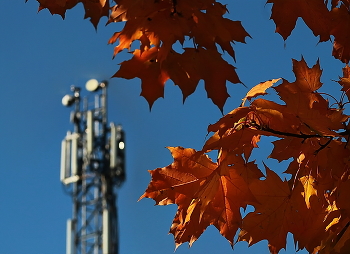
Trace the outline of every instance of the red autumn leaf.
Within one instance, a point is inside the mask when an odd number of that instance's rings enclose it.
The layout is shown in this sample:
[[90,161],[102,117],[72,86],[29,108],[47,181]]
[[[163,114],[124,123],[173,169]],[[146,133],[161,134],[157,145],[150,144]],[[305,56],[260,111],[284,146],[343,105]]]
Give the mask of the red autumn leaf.
[[131,60],[125,61],[121,64],[121,68],[115,73],[114,77],[122,77],[127,79],[131,79],[137,77],[141,79],[142,81],[141,85],[142,89],[141,95],[146,98],[151,108],[155,100],[164,95],[164,84],[169,78],[166,73],[161,71],[160,67],[160,63],[156,61],[157,51],[155,47],[141,54],[140,50],[135,50],[133,54],[134,56]]
[[179,54],[173,51],[170,52],[165,60],[161,64],[162,71],[166,72],[169,77],[175,84],[179,86],[182,91],[184,100],[191,94],[194,92],[200,79],[204,80],[205,89],[206,89],[208,97],[222,110],[227,98],[229,97],[226,86],[226,82],[229,81],[232,83],[240,83],[240,81],[233,66],[228,64],[216,50],[209,50],[202,48],[195,49],[191,48],[185,48],[183,53]]
[[225,6],[219,3],[211,1],[181,1],[177,2],[167,1],[159,1],[145,4],[143,1],[135,0],[133,1],[118,1],[118,5],[113,7],[109,22],[127,21],[125,26],[121,32],[117,33],[111,38],[110,43],[114,43],[119,38],[120,43],[115,51],[116,54],[125,48],[130,48],[124,46],[135,40],[140,40],[141,34],[146,36],[151,43],[150,44],[164,49],[164,56],[157,59],[160,61],[164,60],[176,41],[183,43],[186,35],[192,38],[198,47],[203,47],[207,49],[216,50],[215,44],[219,45],[234,58],[234,52],[231,43],[235,41],[245,43],[245,38],[250,35],[244,29],[239,21],[232,21],[222,17],[227,11]]
[[[342,91],[344,91],[349,100],[350,96],[350,68],[347,64],[343,69],[343,75],[338,82],[339,84],[343,86]],[[340,108],[343,107],[342,100],[339,105]]]
[[273,3],[271,19],[273,19],[276,25],[276,31],[286,40],[289,35],[290,35],[296,24],[297,19],[300,17],[304,20],[305,24],[312,30],[315,36],[320,36],[320,41],[325,41],[329,40],[329,12],[323,0],[286,0],[282,1],[276,0],[268,0],[267,3]]
[[272,142],[274,146],[274,148],[272,152],[269,156],[270,158],[274,158],[280,162],[284,160],[287,160],[292,157],[297,159],[300,154],[300,150],[302,145],[303,145],[302,141],[298,138],[292,137],[285,137],[285,138],[277,140]]
[[[234,21],[223,17],[227,12],[226,6],[213,0],[173,1],[155,1],[147,2],[140,0],[117,0],[115,5],[110,8],[109,1],[105,0],[37,0],[40,4],[39,10],[46,8],[53,14],[59,14],[64,18],[66,11],[74,7],[81,2],[85,10],[85,18],[90,18],[95,28],[103,15],[109,18],[107,24],[118,22],[125,22],[124,28],[114,34],[109,40],[109,44],[118,43],[114,49],[114,57],[125,49],[131,50],[134,42],[139,42],[139,49],[134,51],[134,56],[131,60],[122,62],[120,70],[113,77],[129,78],[138,77],[142,80],[142,91],[141,95],[145,97],[151,107],[156,99],[163,96],[164,86],[166,79],[171,79],[182,91],[184,100],[194,92],[199,81],[203,79],[208,96],[221,111],[229,95],[226,86],[226,81],[233,83],[240,83],[235,68],[223,59],[217,48],[217,46],[234,58],[233,42],[245,43],[245,38],[250,36],[243,27],[240,21]],[[183,48],[184,52],[180,54],[173,48],[178,42],[183,45],[186,40],[193,42],[193,48]],[[132,70],[131,65],[135,63],[142,68],[138,71]],[[154,64],[150,65],[148,58],[151,54]],[[144,64],[139,64],[144,60]]]
[[349,8],[342,4],[339,8],[333,8],[331,12],[332,28],[330,34],[334,36],[334,42],[332,55],[336,58],[340,60],[345,63],[348,63],[350,59],[350,19]]
[[37,0],[40,4],[39,11],[47,8],[51,14],[58,14],[64,18],[67,10],[72,8],[76,6],[80,2],[83,4],[85,12],[85,18],[90,18],[91,23],[97,28],[97,26],[101,18],[104,16],[109,17],[109,0],[101,0],[97,1],[93,0]]
[[249,36],[239,21],[233,21],[222,17],[227,11],[226,7],[220,3],[214,2],[214,5],[209,5],[206,12],[202,12],[202,10],[199,10],[192,13],[194,22],[191,26],[191,34],[194,38],[195,43],[202,47],[213,50],[216,50],[216,45],[214,44],[219,44],[222,49],[226,51],[234,58],[235,54],[231,43],[235,41],[245,43],[245,38]]
[[[141,42],[140,49],[142,52],[149,49],[152,45],[158,47],[162,54],[157,56],[157,60],[161,62],[165,59],[170,50],[172,50],[172,45],[178,41],[182,43],[184,42],[184,36],[189,33],[188,25],[183,17],[176,15],[171,15],[171,2],[163,1],[156,3],[149,3],[145,4],[139,1],[134,3],[131,1],[128,2],[120,1],[119,5],[113,7],[109,22],[122,21],[127,21],[122,31],[115,33],[108,42],[112,44],[119,40],[119,44],[115,47],[114,56],[124,49],[130,49],[132,43],[137,40]],[[138,9],[135,8],[137,5]]]
[[230,81],[232,83],[241,83],[237,75],[234,67],[226,62],[217,51],[213,51],[202,49],[187,49],[184,54],[188,53],[188,57],[192,59],[192,61],[198,72],[198,74],[204,81],[206,91],[208,96],[213,102],[216,105],[222,110],[227,98],[229,97],[226,86],[226,81]]
[[173,51],[169,53],[167,58],[161,63],[156,59],[159,54],[158,47],[153,47],[143,53],[139,50],[135,50],[132,59],[121,63],[121,69],[112,77],[120,77],[130,79],[137,77],[141,79],[142,90],[141,95],[145,97],[151,108],[155,100],[164,95],[164,87],[165,83],[169,78],[173,78],[174,82],[183,90],[184,101],[189,94],[193,93],[200,79],[204,80],[207,93],[209,98],[222,110],[225,102],[229,96],[227,92],[226,83],[227,80],[233,83],[238,83],[240,82],[233,66],[229,65],[221,56],[218,52],[204,49],[198,49],[186,48],[183,54],[179,54]]
[[[234,57],[234,51],[232,45],[235,41],[244,43],[248,34],[239,21],[233,21],[223,17],[227,11],[225,6],[214,1],[157,1],[148,3],[138,0],[130,1],[120,0],[116,6],[112,7],[109,23],[122,21],[126,21],[124,28],[119,32],[115,33],[109,41],[109,43],[119,42],[114,51],[114,55],[125,49],[129,49],[134,41],[140,41],[140,50],[142,54],[148,50],[157,51],[154,61],[160,63],[160,73],[165,73],[182,91],[184,100],[195,90],[199,80],[204,80],[208,97],[222,110],[229,95],[226,88],[226,80],[235,83],[240,83],[234,67],[223,60],[217,49],[217,45]],[[191,48],[184,48],[184,52],[180,54],[173,49],[173,45],[177,42],[184,43],[186,37],[193,41],[195,46]],[[153,90],[155,95],[148,94],[146,98],[150,105],[163,94],[163,90]],[[118,72],[116,76],[124,78],[125,68],[122,72]],[[126,74],[125,78],[131,76]]]

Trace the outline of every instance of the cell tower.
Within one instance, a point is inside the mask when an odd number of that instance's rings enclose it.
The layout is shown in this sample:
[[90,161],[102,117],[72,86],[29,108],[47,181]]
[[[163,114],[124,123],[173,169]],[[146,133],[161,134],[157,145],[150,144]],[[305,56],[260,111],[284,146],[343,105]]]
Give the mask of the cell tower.
[[70,87],[74,95],[67,95],[63,97],[62,102],[64,106],[75,106],[71,114],[71,121],[74,125],[74,132],[68,132],[62,142],[60,180],[71,195],[73,200],[73,207],[72,218],[67,220],[67,231],[66,254],[118,254],[118,231],[116,197],[116,190],[125,180],[125,149],[124,132],[121,126],[111,123],[107,127],[107,82],[101,82],[93,79],[86,82],[86,89],[91,92],[95,92],[95,97],[92,107],[87,98],[80,99],[80,88],[74,86]]

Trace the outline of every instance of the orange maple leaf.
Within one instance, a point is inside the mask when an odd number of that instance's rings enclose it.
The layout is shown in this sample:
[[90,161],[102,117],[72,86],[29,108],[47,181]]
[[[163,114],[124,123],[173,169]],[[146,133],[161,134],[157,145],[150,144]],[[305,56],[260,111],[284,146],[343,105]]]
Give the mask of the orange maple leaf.
[[274,146],[274,148],[269,156],[270,158],[274,158],[280,162],[284,160],[287,160],[292,157],[297,158],[300,154],[301,148],[303,144],[303,140],[298,139],[300,138],[290,137],[286,137],[272,142]]
[[208,132],[216,132],[218,131],[219,136],[221,136],[228,130],[235,127],[237,122],[241,119],[247,116],[247,114],[251,112],[251,109],[248,107],[240,107],[233,110],[224,116],[218,121],[214,124],[210,124],[208,127]]
[[[302,130],[300,120],[288,108],[284,105],[280,105],[272,101],[267,100],[258,98],[252,102],[250,107],[253,113],[248,116],[248,120],[253,123],[261,130],[277,130],[282,133],[299,133],[304,130]],[[279,136],[276,131],[273,135]],[[269,135],[267,132],[262,135]]]
[[308,133],[315,133],[321,136],[324,135],[333,136],[337,134],[332,130],[338,130],[344,128],[343,123],[349,118],[340,110],[329,108],[328,101],[315,91],[322,86],[320,79],[322,72],[318,61],[312,68],[308,67],[303,57],[301,61],[297,61],[293,59],[293,71],[296,77],[296,82],[290,83],[285,80],[278,86],[274,88],[283,101],[285,101],[288,109],[297,116],[304,125],[309,129]]
[[227,156],[222,155],[218,163],[214,163],[202,152],[198,152],[192,149],[187,149],[180,147],[170,147],[169,149],[174,157],[174,161],[171,165],[151,171],[152,179],[147,189],[140,199],[145,197],[154,199],[158,205],[165,205],[174,203],[178,205],[178,210],[173,222],[170,232],[174,234],[175,240],[177,246],[188,241],[190,245],[194,242],[209,225],[214,225],[227,240],[232,244],[234,235],[241,225],[240,207],[245,207],[250,202],[255,201],[248,187],[249,182],[262,176],[254,163],[245,163],[241,156],[227,154]]
[[[321,244],[321,240],[327,233],[326,227],[340,214],[332,212],[338,209],[331,206],[324,208],[321,203],[315,199],[309,200],[314,193],[309,191],[308,180],[301,181],[291,189],[288,185],[288,181],[282,181],[275,172],[271,171],[266,165],[266,179],[252,181],[249,187],[259,203],[254,204],[255,211],[249,213],[243,218],[242,230],[239,235],[238,241],[246,241],[251,245],[261,240],[268,239],[271,254],[277,254],[281,248],[285,248],[287,232],[292,232],[296,241],[301,241],[301,247],[307,245],[307,248],[312,250]],[[309,208],[307,207],[305,196],[308,200]],[[300,195],[303,191],[304,195]]]
[[278,79],[274,79],[260,83],[249,90],[245,97],[241,100],[243,100],[241,106],[244,106],[245,101],[247,100],[251,100],[251,99],[260,95],[263,95],[268,94],[264,91],[272,86],[277,82],[281,79],[280,78]]
[[304,188],[304,190],[302,193],[302,194],[304,197],[307,208],[310,208],[310,199],[313,195],[317,196],[317,188],[315,187],[316,183],[316,179],[311,175],[306,175],[299,178],[299,179],[302,184]]
[[[260,181],[258,180],[251,183],[249,187],[254,194],[261,205],[255,205],[256,210],[247,214],[243,220],[242,230],[239,235],[239,241],[247,241],[251,245],[264,239],[268,239],[270,245],[274,247],[275,251],[270,251],[277,254],[279,250],[285,246],[286,242],[286,236],[289,229],[289,225],[295,218],[292,209],[290,194],[290,190],[286,181],[282,181],[275,173],[265,166],[266,170],[266,180]],[[282,213],[278,212],[280,211],[285,211]]]
[[[253,149],[258,147],[257,143],[260,141],[260,135],[259,131],[256,131],[248,128],[244,128],[237,131],[230,130],[222,136],[219,135],[218,132],[208,139],[203,147],[203,151],[218,150],[222,149],[231,151],[237,154],[243,154],[245,159],[248,160],[250,156]],[[234,146],[231,144],[235,144]]]

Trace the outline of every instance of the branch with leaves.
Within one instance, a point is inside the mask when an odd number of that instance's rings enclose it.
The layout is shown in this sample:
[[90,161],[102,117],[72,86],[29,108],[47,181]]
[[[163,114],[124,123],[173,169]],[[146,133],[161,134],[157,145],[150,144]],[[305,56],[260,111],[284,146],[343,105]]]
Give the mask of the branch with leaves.
[[[305,248],[310,253],[330,254],[350,253],[349,239],[350,205],[348,194],[350,190],[350,153],[348,143],[350,132],[348,119],[342,97],[337,107],[332,107],[322,93],[317,92],[322,86],[320,79],[322,72],[318,61],[311,69],[303,59],[293,61],[293,69],[296,79],[293,83],[283,79],[280,85],[273,88],[284,104],[259,98],[271,87],[282,79],[275,79],[259,84],[251,89],[244,98],[241,105],[207,128],[212,135],[199,152],[190,148],[168,147],[175,161],[168,166],[150,171],[152,179],[142,198],[153,198],[158,205],[177,204],[178,208],[170,230],[174,237],[177,246],[185,242],[194,243],[209,225],[214,225],[233,246],[235,234],[239,232],[238,241],[246,241],[251,245],[264,239],[268,241],[271,253],[277,253],[286,246],[287,233],[292,233],[299,249]],[[131,52],[131,59],[120,63],[120,69],[112,76],[127,79],[141,78],[142,95],[151,107],[157,99],[164,96],[164,84],[170,79],[181,89],[184,100],[195,91],[199,81],[204,80],[207,95],[221,111],[229,95],[226,86],[226,82],[241,83],[234,66],[224,60],[218,50],[228,53],[231,59],[235,60],[234,42],[244,43],[249,35],[240,22],[225,18],[226,6],[214,0],[36,0],[40,3],[39,10],[47,8],[52,14],[59,14],[64,18],[65,12],[80,3],[84,5],[85,15],[96,28],[102,17],[108,17],[108,23],[125,22],[124,29],[113,34],[108,43],[117,44],[114,50],[115,58],[123,50],[129,50],[138,43],[139,48]],[[276,31],[286,40],[294,29],[297,19],[301,18],[321,43],[333,39],[333,57],[347,64],[350,59],[350,0],[267,0],[272,6],[271,19],[276,23]],[[253,149],[259,149],[258,144],[262,136],[271,136],[277,138],[273,143],[274,147],[269,157],[280,161],[291,160],[284,173],[288,175],[288,180],[283,180],[265,165],[261,170],[250,158]],[[350,94],[350,67],[346,65],[343,70],[343,76],[338,82],[349,100]],[[256,208],[243,218],[239,210],[249,205]],[[177,49],[176,44],[184,45],[186,41],[192,42],[192,47]],[[211,151],[217,151],[217,158],[214,163],[207,154]],[[243,106],[248,99],[250,106]]]
[[[321,70],[318,62],[310,69],[303,58],[300,62],[293,59],[293,68],[296,78],[294,82],[284,81],[274,89],[285,104],[280,104],[257,97],[266,94],[266,90],[281,80],[276,79],[261,83],[251,89],[244,98],[241,106],[223,117],[216,123],[208,127],[208,131],[213,133],[200,151],[180,147],[169,148],[175,161],[168,166],[151,171],[152,180],[142,197],[153,198],[158,205],[177,204],[178,208],[171,230],[178,245],[188,241],[191,245],[209,225],[214,225],[233,246],[233,237],[239,232],[238,241],[247,241],[250,245],[262,240],[268,240],[271,253],[278,253],[281,248],[285,248],[287,233],[291,232],[300,249],[305,248],[311,253],[329,253],[325,246],[337,246],[336,239],[349,222],[349,202],[345,202],[345,193],[339,190],[350,188],[349,171],[350,151],[346,147],[348,132],[343,130],[348,118],[341,109],[329,107],[329,102],[317,92],[321,85]],[[258,143],[262,136],[273,136],[279,139],[273,142],[274,148],[269,157],[280,161],[292,159],[286,171],[289,180],[283,180],[265,165],[265,169],[261,170],[250,158],[253,149],[258,149]],[[248,204],[256,208],[242,219],[240,208],[246,208]],[[215,163],[205,154],[214,150],[219,152]],[[249,106],[243,106],[247,99],[251,102]],[[338,82],[344,85],[345,76]]]

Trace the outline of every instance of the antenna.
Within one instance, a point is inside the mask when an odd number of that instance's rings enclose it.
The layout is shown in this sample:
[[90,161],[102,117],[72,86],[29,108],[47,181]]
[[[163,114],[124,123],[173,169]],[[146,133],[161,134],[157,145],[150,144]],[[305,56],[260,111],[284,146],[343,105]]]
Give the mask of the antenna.
[[89,155],[93,152],[94,144],[94,125],[93,112],[90,110],[88,110],[86,116],[87,114],[86,126],[87,124],[86,133],[86,142],[87,154]]
[[124,132],[121,125],[117,125],[116,127],[114,123],[110,123],[110,130],[111,134],[110,139],[110,169],[112,170],[111,174],[115,176],[122,181],[126,180],[125,179],[125,171],[124,173],[125,165],[125,145]]
[[64,96],[62,100],[63,105],[69,107],[75,105],[71,115],[71,121],[74,125],[74,132],[68,132],[61,144],[61,155],[60,180],[72,196],[73,204],[72,218],[67,220],[66,254],[118,254],[118,232],[116,198],[116,187],[120,187],[125,180],[125,135],[121,125],[116,125],[112,123],[107,128],[107,88],[108,84],[106,81],[98,82],[95,78],[86,83],[86,90],[96,93],[94,103],[89,107],[88,99],[80,100],[80,88],[73,86],[71,88],[73,94]]

